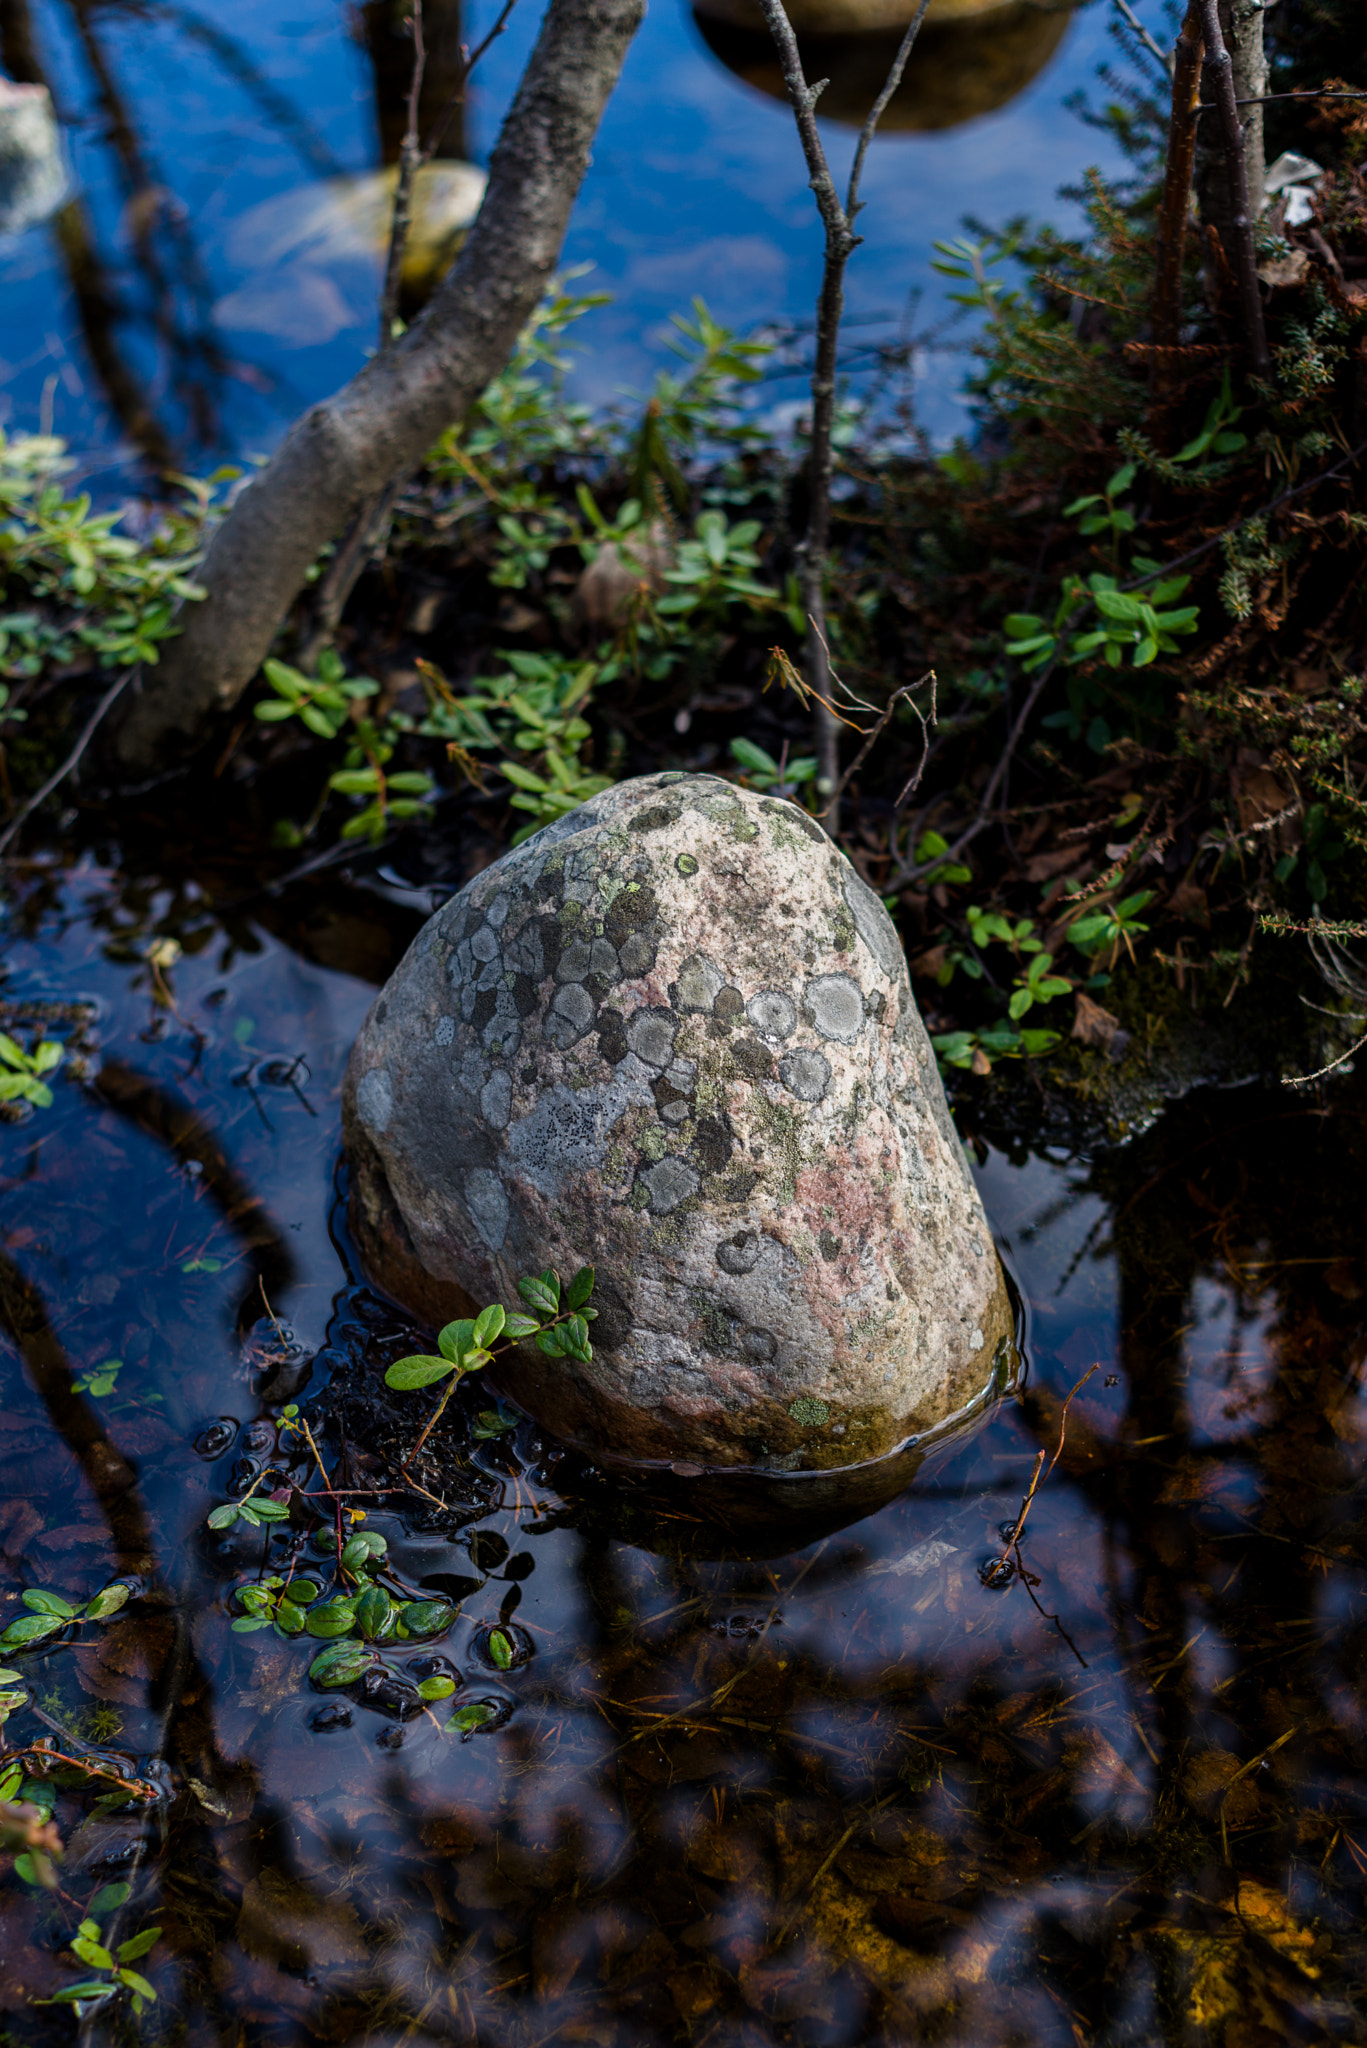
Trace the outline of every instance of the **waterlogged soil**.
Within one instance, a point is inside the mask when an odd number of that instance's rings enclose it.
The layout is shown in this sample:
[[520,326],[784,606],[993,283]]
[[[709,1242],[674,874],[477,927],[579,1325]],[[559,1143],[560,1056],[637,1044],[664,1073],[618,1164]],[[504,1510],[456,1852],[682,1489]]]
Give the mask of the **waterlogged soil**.
[[[651,1494],[566,1456],[472,1380],[422,1454],[423,1498],[383,1490],[434,1397],[383,1395],[384,1366],[432,1339],[365,1284],[345,1237],[337,1093],[364,1009],[433,899],[396,884],[311,883],[228,911],[197,888],[88,863],[23,871],[11,888],[2,1023],[28,1044],[38,1022],[71,1046],[48,1106],[0,1129],[0,1627],[40,1588],[77,1603],[122,1574],[134,1595],[118,1612],[6,1657],[28,1699],[3,1729],[67,1843],[56,1892],[0,1871],[0,2008],[8,2041],[70,2040],[72,2009],[34,2003],[91,1974],[66,1948],[91,1902],[111,1939],[162,1930],[140,1961],[158,2003],[97,2012],[91,2038],[251,2043],[960,2044],[1183,2043],[1242,2048],[1367,2039],[1367,1848],[1364,1104],[1351,1078],[1325,1100],[1247,1088],[1189,1096],[1121,1149],[1070,1152],[980,1125],[972,1132],[986,1202],[1024,1297],[1026,1381],[883,1511],[845,1527],[736,1536],[701,1519],[687,1484]],[[274,1571],[333,1581],[339,1508],[320,1475],[385,1539],[392,1587],[457,1609],[437,1640],[379,1643],[365,1684],[325,1691],[308,1678],[318,1639],[234,1630],[235,1591]],[[293,1519],[257,1529],[205,1525],[263,1471]],[[1046,1463],[1016,1548],[1000,1563],[1042,1453]],[[436,1673],[454,1689],[423,1703],[416,1686]],[[295,1403],[314,1440],[279,1426]],[[36,1743],[81,1766],[51,1771]]]

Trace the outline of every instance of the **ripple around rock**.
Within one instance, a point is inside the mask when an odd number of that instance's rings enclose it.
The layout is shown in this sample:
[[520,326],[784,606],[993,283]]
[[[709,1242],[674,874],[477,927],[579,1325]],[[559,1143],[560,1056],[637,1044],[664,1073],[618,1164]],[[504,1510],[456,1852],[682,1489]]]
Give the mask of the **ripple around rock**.
[[710,777],[658,775],[619,785],[507,854],[432,917],[372,1009],[354,1050],[343,1095],[355,1234],[370,1272],[395,1295],[435,1322],[514,1294],[526,1270],[597,1268],[595,1356],[587,1367],[522,1346],[499,1364],[500,1383],[551,1431],[600,1455],[785,1471],[837,1468],[878,1457],[971,1404],[1013,1338],[1008,1294],[910,988],[898,936],[881,903],[805,812]]

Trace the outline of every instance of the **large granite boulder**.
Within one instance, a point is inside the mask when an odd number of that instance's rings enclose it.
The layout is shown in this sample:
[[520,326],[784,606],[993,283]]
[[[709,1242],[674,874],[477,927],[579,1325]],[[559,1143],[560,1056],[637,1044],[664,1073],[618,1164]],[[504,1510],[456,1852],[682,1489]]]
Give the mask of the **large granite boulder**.
[[1012,1316],[1005,1283],[911,992],[899,938],[882,904],[813,820],[798,808],[709,777],[663,774],[621,783],[505,855],[430,919],[372,1008],[353,1051],[344,1088],[344,1131],[353,1169],[352,1226],[371,1276],[433,1322],[514,1293],[520,1273],[597,1268],[593,1363],[548,1358],[527,1344],[497,1368],[500,1384],[559,1438],[614,1457],[798,1471],[874,1459],[971,1404],[1011,1352]]

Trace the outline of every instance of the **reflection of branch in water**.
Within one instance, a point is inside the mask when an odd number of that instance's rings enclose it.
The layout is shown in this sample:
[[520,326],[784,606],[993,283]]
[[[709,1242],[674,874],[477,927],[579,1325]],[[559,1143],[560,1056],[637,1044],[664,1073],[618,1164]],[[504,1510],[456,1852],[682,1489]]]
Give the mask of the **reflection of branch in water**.
[[189,1104],[131,1067],[111,1061],[102,1066],[93,1083],[102,1100],[174,1152],[182,1164],[194,1160],[202,1170],[203,1183],[253,1258],[251,1275],[235,1319],[238,1329],[250,1327],[259,1317],[259,1288],[262,1284],[275,1295],[294,1279],[294,1261],[280,1231],[267,1214],[261,1200],[235,1170],[218,1137]]
[[83,1397],[75,1392],[71,1368],[63,1347],[52,1327],[42,1295],[12,1260],[0,1252],[0,1327],[7,1331],[18,1348],[55,1431],[76,1458],[108,1524],[120,1571],[144,1573],[153,1554],[152,1533],[136,1490],[136,1470],[111,1442],[103,1422]]
[[[124,359],[113,330],[122,312],[97,249],[89,216],[81,197],[73,197],[56,214],[53,225],[57,248],[69,279],[89,359],[122,428],[139,450],[157,467],[168,467],[174,459],[171,441],[156,417],[135,373]],[[16,82],[44,86],[51,90],[39,59],[26,0],[0,0],[0,66]]]
[[[211,290],[184,217],[159,179],[128,113],[94,25],[91,0],[68,0],[121,172],[126,195],[125,217],[138,261],[152,295],[152,327],[166,349],[178,392],[198,439],[212,442],[218,430],[212,386],[228,374],[229,367],[211,327]],[[155,239],[159,222],[171,245],[171,264],[164,264]],[[187,333],[182,324],[180,308],[188,292],[195,322]]]
[[144,10],[177,26],[189,41],[199,43],[258,106],[267,119],[293,147],[317,177],[344,176],[349,167],[334,155],[327,141],[299,108],[261,71],[244,45],[217,25],[188,8],[166,4],[164,0],[143,0]]

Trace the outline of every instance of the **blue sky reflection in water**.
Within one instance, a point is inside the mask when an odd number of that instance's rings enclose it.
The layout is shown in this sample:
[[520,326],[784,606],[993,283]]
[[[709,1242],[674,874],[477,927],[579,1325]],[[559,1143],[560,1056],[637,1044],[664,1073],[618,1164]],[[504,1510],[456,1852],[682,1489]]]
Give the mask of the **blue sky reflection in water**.
[[[215,913],[200,886],[86,864],[17,885],[7,948],[6,1024],[68,1033],[87,1004],[86,1071],[58,1070],[52,1108],[0,1129],[0,1626],[33,1586],[87,1599],[116,1571],[139,1573],[139,1597],[110,1622],[20,1653],[23,1681],[72,1746],[101,1741],[138,1772],[164,1742],[175,1792],[153,1820],[97,1808],[91,1783],[58,1786],[66,1896],[53,1903],[0,1874],[0,2011],[34,2048],[69,2038],[69,2019],[27,2004],[71,1979],[57,1952],[98,1887],[133,1866],[125,1926],[167,1930],[146,1967],[183,2041],[537,2043],[822,2048],[940,2039],[956,2048],[1182,2042],[1241,2048],[1238,2015],[1264,2013],[1308,2042],[1361,2039],[1363,1828],[1364,1251],[1358,1203],[1364,1118],[1245,1090],[1190,1099],[1116,1151],[1088,1157],[1003,1134],[979,1148],[983,1190],[1030,1307],[1029,1384],[886,1509],[832,1533],[719,1553],[690,1517],[688,1483],[656,1498],[611,1483],[521,1425],[487,1433],[488,1389],[463,1387],[423,1469],[446,1505],[369,1508],[402,1586],[461,1606],[436,1644],[379,1642],[372,1693],[320,1692],[305,1677],[318,1641],[233,1631],[234,1594],[270,1564],[331,1581],[335,1536],[203,1529],[266,1466],[313,1490],[318,1472],[298,1438],[275,1449],[280,1405],[298,1396],[335,1484],[373,1486],[388,1446],[409,1444],[431,1397],[376,1404],[382,1370],[424,1337],[353,1272],[336,1200],[339,1077],[360,1016],[412,931],[396,893],[314,882],[252,912]],[[1094,1363],[1019,1546],[1030,1578],[985,1585],[1039,1460],[1058,1446],[1067,1392]],[[454,1695],[421,1712],[412,1686],[433,1668],[453,1675]],[[115,1359],[114,1389],[74,1393],[74,1379]],[[494,1625],[519,1647],[506,1671],[486,1651]],[[46,1733],[24,1710],[5,1729],[15,1746]],[[491,1725],[462,1741],[458,1712],[487,1706]]]
[[[68,7],[63,0],[29,0],[33,46],[62,113],[80,192],[76,258],[92,305],[101,293],[118,315],[102,321],[181,459],[267,451],[297,410],[351,375],[372,343],[377,271],[370,262],[255,262],[261,239],[241,227],[253,208],[321,177],[366,169],[378,161],[374,76],[364,48],[336,0],[199,0],[199,5]],[[612,291],[616,302],[584,327],[576,387],[597,402],[650,380],[671,314],[700,292],[719,318],[740,326],[808,318],[820,270],[819,234],[788,109],[733,76],[709,51],[681,0],[654,0],[608,112],[568,239],[567,262],[594,264],[588,286]],[[1080,9],[1055,57],[1009,106],[951,131],[880,138],[865,174],[864,246],[849,271],[850,333],[894,332],[913,289],[925,292],[920,321],[943,302],[943,285],[927,268],[933,240],[956,233],[966,212],[997,220],[1019,210],[1068,218],[1055,190],[1113,154],[1106,139],[1060,108],[1064,94],[1093,80],[1110,47],[1100,7]],[[50,225],[1,245],[0,422],[9,430],[49,424],[94,464],[121,442],[79,328],[70,233],[64,262]],[[526,0],[472,84],[466,148],[484,163],[535,31],[539,10]],[[963,358],[947,353],[922,366],[922,416],[937,435],[949,436],[965,419],[956,394]],[[102,63],[128,120],[120,138],[91,66]],[[853,131],[825,124],[834,162],[848,163]],[[477,40],[494,12],[481,0],[464,31]],[[146,273],[149,250],[164,273],[161,293]],[[792,382],[775,388],[777,403],[800,396]]]

